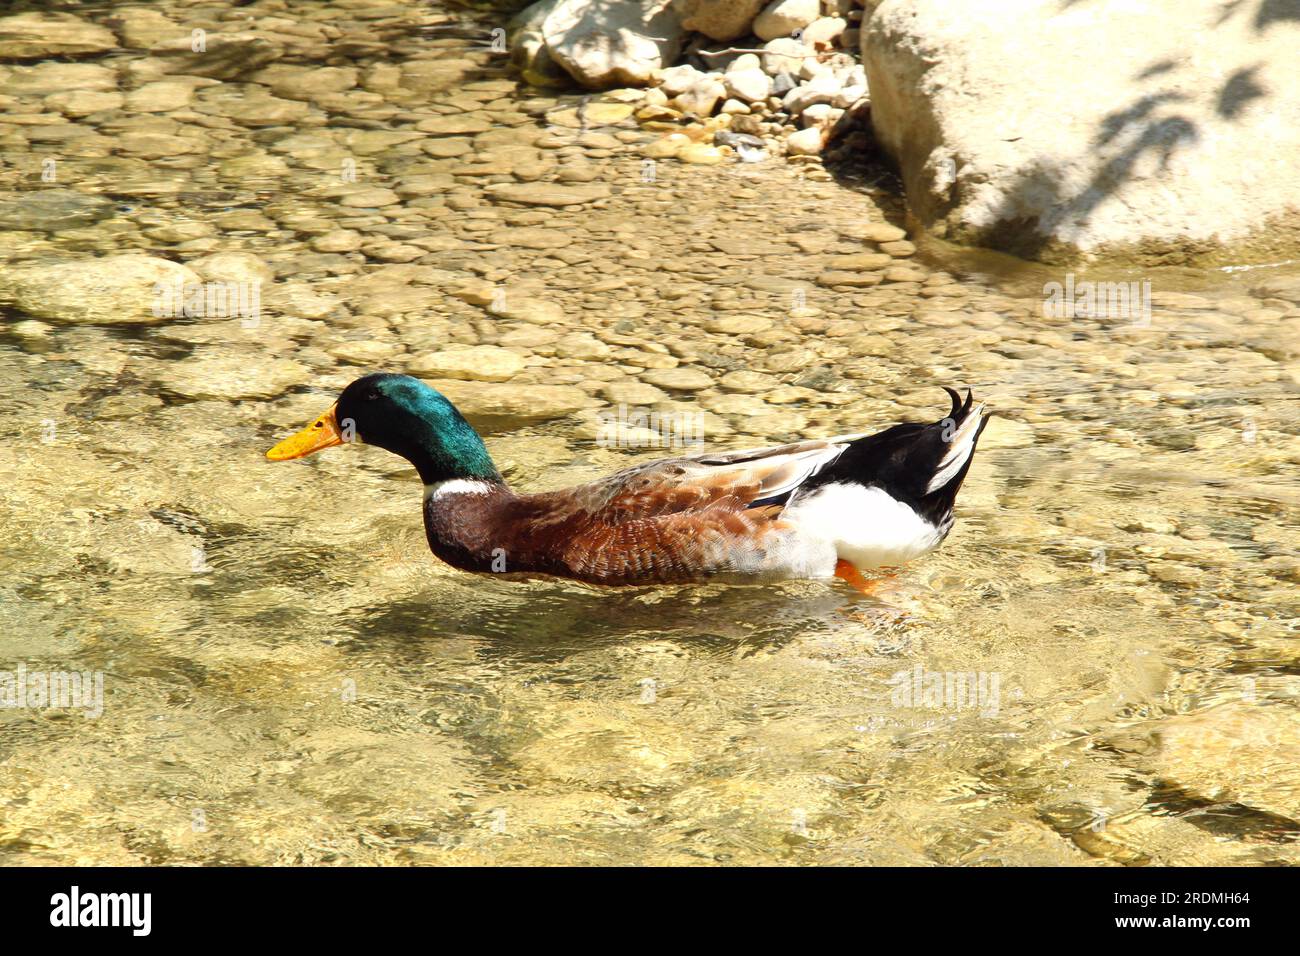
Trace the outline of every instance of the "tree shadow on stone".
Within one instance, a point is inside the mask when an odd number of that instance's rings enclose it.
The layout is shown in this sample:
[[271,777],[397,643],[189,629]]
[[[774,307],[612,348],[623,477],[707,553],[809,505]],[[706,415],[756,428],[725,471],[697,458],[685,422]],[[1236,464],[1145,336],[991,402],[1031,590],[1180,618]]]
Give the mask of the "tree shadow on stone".
[[1263,0],[1257,9],[1254,21],[1254,25],[1257,30],[1262,32],[1274,23],[1293,21],[1300,21],[1300,0]]
[[1047,258],[1043,255],[1062,233],[1067,238],[1082,231],[1098,208],[1133,178],[1141,162],[1153,155],[1161,172],[1166,172],[1178,148],[1194,145],[1200,138],[1196,124],[1183,115],[1150,118],[1151,97],[1145,97],[1131,107],[1106,116],[1092,146],[1098,149],[1128,136],[1128,144],[1098,168],[1085,187],[1073,193],[1069,191],[1067,171],[1062,163],[1046,160],[1025,171],[1005,192],[1004,202],[993,217],[994,225],[974,238],[980,243],[1028,259]]
[[[1046,158],[1025,171],[1003,193],[1003,200],[989,228],[960,236],[961,240],[985,245],[1029,259],[1051,260],[1048,248],[1081,233],[1103,203],[1140,175],[1167,174],[1179,149],[1191,149],[1208,137],[1193,118],[1178,108],[1191,100],[1185,92],[1168,90],[1140,94],[1131,105],[1103,116],[1089,146],[1092,152],[1099,155],[1123,146],[1100,165],[1083,188],[1070,189],[1066,163]],[[1270,93],[1260,79],[1261,62],[1234,70],[1212,96],[1212,108],[1219,118],[1236,123]],[[1300,20],[1300,0],[1265,0],[1254,8],[1253,27],[1261,31],[1277,21]],[[1168,58],[1151,63],[1133,76],[1136,82],[1171,80],[1181,64]],[[1225,4],[1219,24],[1252,8],[1244,0]],[[1064,0],[1063,9],[1087,0]]]
[[1221,117],[1231,120],[1237,119],[1251,101],[1267,96],[1267,90],[1257,81],[1256,76],[1260,68],[1258,64],[1254,66],[1237,70],[1224,85],[1219,95],[1216,110]]

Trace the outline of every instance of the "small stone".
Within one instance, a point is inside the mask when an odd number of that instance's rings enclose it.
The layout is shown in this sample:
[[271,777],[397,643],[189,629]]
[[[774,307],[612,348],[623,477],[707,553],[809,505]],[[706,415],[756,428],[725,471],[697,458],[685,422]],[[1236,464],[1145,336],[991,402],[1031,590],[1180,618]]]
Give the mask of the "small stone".
[[556,354],[559,358],[573,359],[581,361],[598,361],[606,358],[614,351],[611,347],[588,333],[581,333],[575,332],[564,336],[554,342]]
[[845,19],[838,17],[822,17],[814,21],[804,28],[800,38],[802,42],[814,47],[825,48],[833,47],[844,32],[848,25]]
[[137,254],[125,254],[96,258],[41,263],[37,266],[20,266],[7,271],[0,268],[0,301],[9,301],[31,316],[65,322],[111,324],[160,322],[175,317],[167,311],[158,291],[198,284],[200,278],[193,270],[166,259]]
[[748,417],[768,414],[773,410],[764,401],[751,395],[730,394],[707,397],[700,402],[708,411],[723,415],[740,415]]
[[156,241],[167,243],[176,244],[208,238],[216,233],[216,228],[210,223],[197,220],[180,220],[175,222],[145,230],[145,234]]
[[537,325],[544,325],[562,321],[564,317],[563,307],[551,300],[506,294],[494,300],[486,307],[489,313],[508,320],[521,321]]
[[810,127],[794,132],[788,136],[786,142],[787,151],[792,155],[817,155],[821,152],[823,135],[822,130],[816,127]]
[[407,362],[412,374],[424,377],[493,382],[507,381],[523,369],[525,362],[518,354],[509,350],[493,346],[475,346],[467,348],[447,350],[416,355]]
[[306,283],[277,283],[264,293],[263,302],[268,306],[283,314],[303,319],[316,320],[330,316],[340,305],[339,299],[334,295],[318,292]]
[[250,253],[232,252],[223,252],[195,259],[186,264],[202,278],[207,281],[251,284],[256,283],[271,283],[274,279],[274,270],[257,256]]
[[676,59],[684,33],[679,12],[667,3],[591,3],[586,0],[557,0],[549,6],[545,19],[545,46],[550,58],[584,86],[595,89],[606,89],[616,86],[647,86],[657,71]]
[[534,183],[497,183],[485,187],[484,192],[494,199],[528,205],[552,206],[557,207],[581,205],[609,197],[611,193],[610,187],[602,183],[559,185],[538,182]]
[[659,89],[670,98],[678,96],[697,83],[709,76],[686,63],[658,71],[655,77]]
[[[1157,747],[1148,758],[1158,779],[1166,780],[1204,800],[1220,803],[1239,803],[1289,819],[1300,813],[1300,747],[1294,710],[1286,701],[1270,701],[1262,690],[1258,701],[1232,701],[1191,714],[1177,715],[1150,722]],[[1225,759],[1231,762],[1231,772],[1225,772]]]
[[6,198],[0,198],[0,229],[50,232],[88,226],[112,216],[115,211],[114,203],[102,196],[79,192],[73,189],[56,187],[8,194]]
[[628,103],[610,102],[597,102],[588,104],[585,108],[583,115],[589,125],[611,125],[619,123],[631,116],[635,109],[634,105]]
[[1200,583],[1204,577],[1204,573],[1199,569],[1164,561],[1155,564],[1149,572],[1152,577],[1164,583],[1193,587]]
[[798,80],[788,72],[781,72],[774,77],[772,90],[773,96],[768,105],[774,109],[783,108],[783,99],[789,92],[798,86]]
[[884,280],[890,282],[920,282],[926,278],[926,273],[921,270],[906,266],[893,266],[884,271]]
[[26,95],[41,96],[74,90],[81,91],[114,91],[117,86],[117,73],[106,67],[91,63],[68,63],[49,61],[29,67],[16,66],[8,70],[8,75],[3,77],[3,91],[5,95],[16,96]]
[[359,72],[353,67],[301,66],[276,63],[252,75],[250,80],[268,86],[274,94],[285,98],[307,100],[326,94],[343,92],[355,88]]
[[239,181],[251,179],[273,179],[289,175],[290,166],[280,157],[257,151],[220,161],[218,171],[221,178],[230,181]]
[[387,363],[400,352],[400,347],[394,342],[371,340],[346,340],[327,347],[328,354],[341,361],[350,364],[373,367]]
[[126,99],[121,93],[113,92],[79,91],[78,90],[49,95],[45,101],[46,105],[54,108],[70,117],[77,118],[87,116],[94,113],[119,109]]
[[363,188],[346,195],[339,200],[340,205],[352,208],[379,208],[400,203],[400,197],[393,190],[382,187],[372,187],[370,188]]
[[756,65],[754,68],[726,72],[723,81],[727,94],[749,104],[763,102],[772,92],[772,79]]
[[677,96],[673,101],[678,109],[702,117],[711,116],[715,108],[727,96],[727,89],[724,84],[710,75],[706,75],[704,79],[698,82]]
[[764,72],[775,78],[782,74],[797,74],[801,69],[805,59],[814,56],[815,52],[801,41],[785,35],[764,43],[764,52],[761,57],[761,65]]
[[909,241],[903,240],[894,241],[881,243],[879,247],[882,252],[886,253],[895,258],[904,258],[912,256],[916,251],[915,245]]
[[124,109],[131,112],[170,112],[183,109],[189,106],[194,96],[195,82],[166,80],[148,83],[128,93],[125,98]]
[[645,382],[664,389],[683,391],[695,391],[711,387],[713,382],[710,376],[704,372],[697,369],[679,367],[670,369],[658,369],[645,372],[642,377]]
[[474,134],[486,132],[492,128],[491,123],[483,117],[472,114],[453,114],[434,117],[419,121],[414,128],[418,131],[439,135],[462,134]]
[[737,115],[731,117],[730,131],[741,134],[748,134],[759,138],[764,132],[764,125],[761,117],[757,115],[741,116]]
[[762,139],[754,135],[726,130],[721,130],[714,134],[714,144],[721,146],[727,146],[738,151],[745,149],[763,149],[765,144]]
[[692,143],[685,147],[677,154],[677,158],[684,163],[706,165],[715,165],[724,161],[724,155],[717,147],[700,143]]
[[33,319],[17,321],[8,327],[9,332],[14,336],[30,344],[48,339],[53,328],[50,324]]
[[844,86],[832,101],[832,105],[839,109],[848,109],[868,97],[868,88],[864,85]]
[[753,33],[763,40],[771,40],[781,37],[789,37],[796,31],[807,27],[820,16],[820,0],[773,0],[755,19],[752,26]]
[[668,394],[662,390],[644,382],[630,381],[606,383],[601,390],[604,398],[611,404],[633,406],[651,406],[668,399]]
[[858,270],[865,271],[882,269],[890,265],[893,261],[892,257],[883,253],[860,253],[844,255],[832,256],[827,259],[827,264],[837,270]]
[[816,281],[820,285],[828,287],[842,286],[851,287],[869,287],[879,284],[884,276],[879,272],[835,271],[829,271],[818,276]]
[[278,397],[289,389],[309,382],[314,374],[310,368],[292,360],[277,358],[258,352],[193,356],[165,363],[158,383],[164,390],[195,400],[214,400],[268,399]]
[[641,154],[648,158],[670,158],[676,156],[685,148],[694,144],[686,135],[679,133],[672,133],[648,144],[642,148]]
[[737,313],[730,313],[710,318],[704,322],[704,327],[709,331],[725,335],[751,335],[766,331],[771,328],[773,324],[771,320],[760,316]]
[[436,158],[455,158],[472,152],[474,148],[473,141],[467,137],[445,137],[430,140],[424,143],[422,148],[425,153]]
[[206,34],[203,49],[195,50],[190,31],[183,27],[170,30],[167,39],[152,46],[152,52],[162,60],[163,70],[170,74],[203,77],[220,80],[234,80],[252,73],[283,56],[285,51],[283,45],[251,31],[211,31]]
[[334,253],[352,252],[361,248],[362,234],[353,230],[337,229],[312,238],[309,243],[310,247],[319,252]]
[[164,133],[132,132],[118,138],[118,147],[121,151],[146,160],[167,158],[200,151],[203,145],[199,140],[189,137]]
[[220,103],[221,112],[226,116],[245,126],[255,127],[284,125],[299,122],[311,112],[311,108],[305,102],[277,97],[267,93],[261,93],[238,98],[222,99]]
[[778,380],[773,376],[750,370],[737,370],[728,373],[721,377],[718,384],[724,389],[731,392],[750,393],[760,393],[775,389],[779,384]]
[[835,108],[829,103],[819,103],[810,106],[803,110],[800,116],[800,122],[804,127],[815,126],[826,131],[833,127],[843,114],[843,110]]
[[838,231],[842,235],[849,238],[878,243],[896,241],[906,239],[906,231],[900,228],[886,223],[851,223],[840,227]]
[[461,300],[480,307],[486,307],[493,303],[501,293],[497,286],[482,282],[469,282],[450,290],[450,294]]
[[792,115],[798,115],[814,104],[831,104],[843,87],[833,73],[827,72],[813,77],[810,81],[791,90],[783,99],[783,107]]
[[0,59],[15,60],[71,56],[102,53],[117,49],[118,43],[113,33],[109,30],[67,13],[47,12],[31,12],[0,18]]

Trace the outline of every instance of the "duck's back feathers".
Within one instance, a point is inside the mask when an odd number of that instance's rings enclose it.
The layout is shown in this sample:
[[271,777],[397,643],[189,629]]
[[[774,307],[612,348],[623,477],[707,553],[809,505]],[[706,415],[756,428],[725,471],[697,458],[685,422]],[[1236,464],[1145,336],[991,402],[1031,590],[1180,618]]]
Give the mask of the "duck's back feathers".
[[602,583],[675,583],[722,576],[755,580],[792,577],[823,577],[828,566],[833,572],[834,556],[828,542],[804,541],[794,527],[780,519],[783,507],[800,486],[845,451],[845,444],[818,440],[762,449],[663,460],[633,467],[577,488],[516,498],[506,509],[510,527],[526,530],[513,541],[516,552],[531,564],[558,554],[570,576]]
[[758,507],[785,503],[800,486],[838,458],[848,446],[837,440],[812,440],[780,446],[662,460],[627,469],[581,488],[584,503],[595,512],[607,511],[607,517],[615,520],[684,511],[732,497],[741,507]]

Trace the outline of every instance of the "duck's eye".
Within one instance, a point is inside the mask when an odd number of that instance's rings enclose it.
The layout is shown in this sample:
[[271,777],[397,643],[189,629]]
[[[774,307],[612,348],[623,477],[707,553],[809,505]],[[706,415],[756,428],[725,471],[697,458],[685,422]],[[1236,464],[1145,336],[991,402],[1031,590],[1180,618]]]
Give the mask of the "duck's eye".
[[363,397],[368,401],[374,401],[380,399],[380,395],[377,391],[375,392],[368,393]]

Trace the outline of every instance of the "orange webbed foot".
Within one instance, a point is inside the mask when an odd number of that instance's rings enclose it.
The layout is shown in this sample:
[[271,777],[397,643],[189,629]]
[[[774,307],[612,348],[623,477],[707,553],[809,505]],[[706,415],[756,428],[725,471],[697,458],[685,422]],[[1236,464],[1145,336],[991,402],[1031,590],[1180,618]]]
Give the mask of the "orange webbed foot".
[[867,579],[857,567],[844,560],[837,560],[834,576],[843,580],[860,593],[869,597],[876,597],[881,584],[893,576],[893,572],[875,579]]
[[851,563],[842,560],[837,562],[835,577],[845,581],[860,594],[873,600],[873,605],[867,610],[851,610],[852,605],[843,609],[849,618],[872,627],[899,625],[911,617],[911,611],[908,607],[909,602],[898,591],[897,570],[890,570],[877,577],[869,579]]

